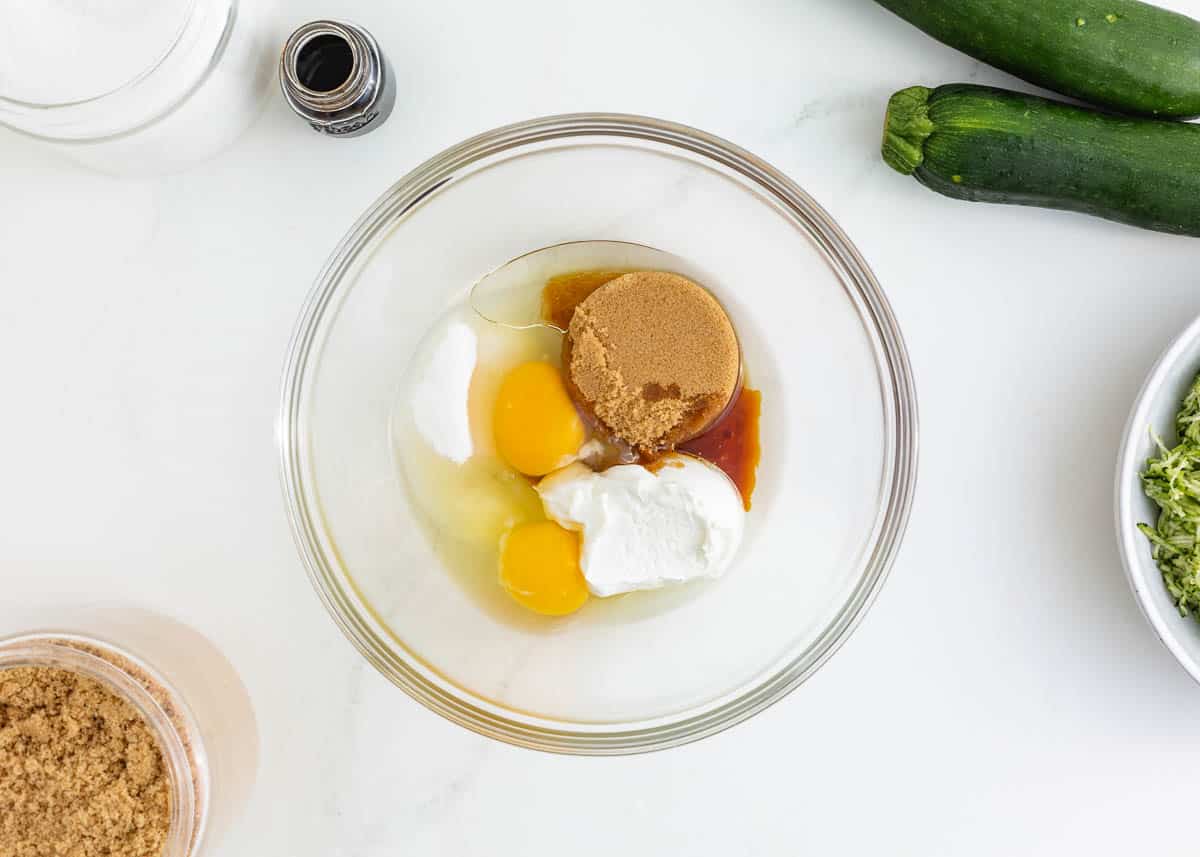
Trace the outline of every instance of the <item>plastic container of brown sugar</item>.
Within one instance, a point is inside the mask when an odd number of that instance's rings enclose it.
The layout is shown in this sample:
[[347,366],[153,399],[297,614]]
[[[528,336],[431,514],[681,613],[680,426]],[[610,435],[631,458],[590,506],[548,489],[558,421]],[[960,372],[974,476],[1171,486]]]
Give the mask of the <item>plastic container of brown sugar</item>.
[[209,766],[206,754],[195,719],[178,691],[156,670],[133,654],[111,643],[91,637],[61,632],[38,632],[0,639],[0,671],[24,667],[64,670],[94,680],[133,707],[146,723],[158,744],[168,784],[169,800],[169,823],[161,857],[191,857],[199,850],[206,828],[210,798]]

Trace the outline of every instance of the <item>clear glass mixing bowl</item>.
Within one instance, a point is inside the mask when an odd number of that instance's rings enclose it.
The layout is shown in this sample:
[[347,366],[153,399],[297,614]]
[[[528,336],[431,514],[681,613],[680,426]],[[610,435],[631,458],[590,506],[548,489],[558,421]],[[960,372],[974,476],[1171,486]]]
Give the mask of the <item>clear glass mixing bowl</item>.
[[[660,749],[704,737],[754,715],[804,682],[846,639],[878,591],[898,549],[910,509],[917,459],[916,401],[905,345],[887,302],[863,258],[829,216],[795,183],[756,157],[719,138],[669,122],[625,115],[581,114],[532,120],[479,135],[433,158],[399,181],[352,227],[321,272],[300,319],[288,356],[279,429],[285,493],[296,540],[315,587],[340,628],[377,669],[427,707],[478,733],[530,748],[585,754],[616,754]],[[763,393],[762,462],[746,536],[736,565],[718,581],[594,602],[570,618],[549,621],[490,608],[443,567],[407,493],[388,430],[416,344],[449,306],[462,301],[477,278],[528,251],[564,242],[598,239],[643,243],[688,260],[729,311],[741,338],[749,379]]]

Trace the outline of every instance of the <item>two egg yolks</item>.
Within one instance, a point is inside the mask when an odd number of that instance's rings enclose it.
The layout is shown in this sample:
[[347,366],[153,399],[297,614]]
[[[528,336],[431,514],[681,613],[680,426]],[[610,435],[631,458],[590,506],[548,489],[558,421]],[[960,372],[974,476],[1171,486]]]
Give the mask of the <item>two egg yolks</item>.
[[[586,437],[585,427],[568,393],[559,370],[547,362],[527,362],[512,369],[501,382],[493,412],[493,431],[498,453],[512,468],[528,476],[541,477],[575,460]],[[508,532],[501,543],[500,582],[519,604],[543,615],[562,616],[578,610],[588,598],[588,590],[580,569],[580,536],[549,520],[519,525]]]

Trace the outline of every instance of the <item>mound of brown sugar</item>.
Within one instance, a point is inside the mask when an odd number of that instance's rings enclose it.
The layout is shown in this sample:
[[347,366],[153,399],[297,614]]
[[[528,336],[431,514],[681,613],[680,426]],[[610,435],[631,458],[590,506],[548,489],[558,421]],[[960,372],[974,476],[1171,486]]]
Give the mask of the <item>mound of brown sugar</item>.
[[740,375],[740,354],[735,332],[723,308],[709,292],[683,276],[663,272],[634,272],[617,277],[594,291],[577,306],[569,324],[565,360],[569,383],[576,397],[610,433],[645,452],[659,451],[696,435],[724,411],[736,391]]
[[158,857],[163,850],[169,826],[169,792],[160,749],[148,725],[132,706],[96,681],[65,670],[43,667],[20,667],[0,671],[0,856],[9,857]]

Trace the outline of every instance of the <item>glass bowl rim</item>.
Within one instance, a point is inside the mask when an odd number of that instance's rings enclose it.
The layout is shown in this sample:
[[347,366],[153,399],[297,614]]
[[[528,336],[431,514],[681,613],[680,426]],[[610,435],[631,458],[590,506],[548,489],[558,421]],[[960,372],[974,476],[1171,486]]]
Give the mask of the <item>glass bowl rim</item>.
[[[795,182],[757,156],[717,136],[667,120],[620,113],[576,113],[535,118],[486,131],[449,148],[419,165],[385,191],[345,234],[320,271],[303,306],[287,351],[277,428],[283,492],[293,537],[315,591],[343,634],[380,673],[433,712],[479,734],[529,749],[583,755],[619,755],[667,749],[712,735],[745,720],[786,696],[820,668],[853,632],[882,587],[898,551],[910,514],[916,483],[918,452],[917,398],[907,348],[890,305],[865,260],[834,220]],[[567,729],[528,715],[524,721],[459,696],[454,685],[401,656],[388,645],[384,624],[349,583],[344,587],[320,546],[318,515],[309,514],[303,470],[305,438],[302,415],[312,349],[342,279],[363,250],[468,166],[510,150],[575,137],[625,138],[684,150],[736,173],[773,201],[817,246],[859,312],[871,342],[883,395],[885,447],[881,515],[864,556],[868,558],[852,593],[817,639],[774,673],[733,698],[693,715],[668,716],[627,728],[589,724]]]

